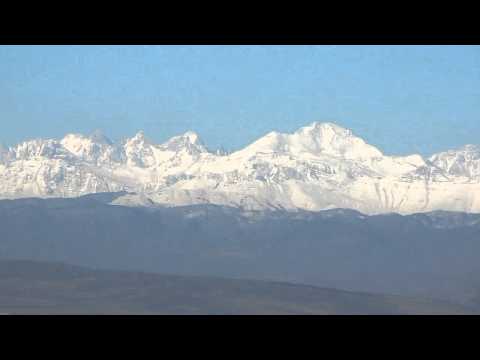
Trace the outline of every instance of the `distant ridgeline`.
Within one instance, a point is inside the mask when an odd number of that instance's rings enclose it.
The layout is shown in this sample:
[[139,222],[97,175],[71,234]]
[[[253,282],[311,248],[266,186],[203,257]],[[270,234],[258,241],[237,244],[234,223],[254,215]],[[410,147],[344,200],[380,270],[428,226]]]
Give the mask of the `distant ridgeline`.
[[345,291],[278,282],[193,276],[185,276],[119,271],[101,271],[59,263],[6,260],[0,260],[0,314],[163,314],[197,315],[201,314],[232,315],[307,314],[327,315],[358,314],[419,314],[423,315],[442,314],[473,314],[479,312],[472,308],[447,302],[428,299]]
[[319,212],[297,211],[248,211],[234,207],[211,205],[195,205],[171,207],[153,206],[127,206],[113,205],[118,199],[135,195],[124,193],[104,193],[75,198],[0,200],[0,258],[57,261],[96,268],[134,270],[176,274],[203,275],[288,281],[339,289],[429,297],[467,303],[478,301],[480,285],[480,215],[440,211],[409,215],[387,214],[368,216],[354,210],[334,209]]

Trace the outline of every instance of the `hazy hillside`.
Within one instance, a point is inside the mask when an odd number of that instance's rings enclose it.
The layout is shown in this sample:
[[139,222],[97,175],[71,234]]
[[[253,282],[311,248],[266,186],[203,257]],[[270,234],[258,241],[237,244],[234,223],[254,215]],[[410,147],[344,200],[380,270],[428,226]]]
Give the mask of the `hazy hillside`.
[[468,314],[467,309],[447,303],[421,299],[350,292],[284,283],[199,277],[189,277],[131,272],[109,271],[101,271],[55,263],[46,263],[26,261],[0,261],[0,313],[15,314]]
[[476,290],[480,288],[480,215],[440,212],[407,216],[394,215],[366,216],[352,210],[332,210],[315,213],[305,212],[291,213],[283,211],[245,214],[234,208],[204,205],[172,208],[137,208],[107,205],[119,194],[102,194],[73,199],[25,199],[0,201],[0,258],[24,259],[61,262],[92,267],[177,274],[231,277],[295,282],[330,288],[436,298],[467,303],[477,295]]

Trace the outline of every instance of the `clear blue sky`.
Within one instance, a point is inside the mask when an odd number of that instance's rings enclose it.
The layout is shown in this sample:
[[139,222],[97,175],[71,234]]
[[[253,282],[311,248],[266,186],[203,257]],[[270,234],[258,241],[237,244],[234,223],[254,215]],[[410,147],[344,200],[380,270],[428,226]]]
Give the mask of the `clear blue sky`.
[[161,142],[174,135],[190,130],[198,132],[206,144],[213,149],[222,146],[231,150],[241,147],[272,130],[289,132],[315,121],[330,121],[349,128],[390,155],[418,152],[425,155],[469,143],[480,144],[480,46],[152,46],[0,46],[0,142],[10,145],[29,138],[42,137],[61,138],[67,132],[90,133],[98,128],[114,140],[129,136],[142,129],[154,141]]

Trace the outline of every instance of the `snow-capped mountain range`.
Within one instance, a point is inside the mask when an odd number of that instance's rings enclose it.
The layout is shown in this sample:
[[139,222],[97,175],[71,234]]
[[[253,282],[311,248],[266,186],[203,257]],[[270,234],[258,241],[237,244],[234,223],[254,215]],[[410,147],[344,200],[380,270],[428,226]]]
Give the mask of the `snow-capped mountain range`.
[[9,148],[0,147],[0,198],[43,197],[73,197],[93,193],[126,191],[130,193],[115,200],[114,204],[138,206],[159,204],[171,206],[208,203],[237,207],[247,210],[282,209],[292,211],[300,209],[315,211],[336,208],[349,208],[368,214],[388,213],[393,212],[404,214],[440,210],[470,212],[480,212],[480,146],[468,145],[460,149],[436,154],[426,160],[420,155],[398,157],[385,155],[378,149],[356,136],[349,130],[334,124],[316,122],[291,134],[272,132],[244,148],[230,154],[209,151],[195,132],[188,132],[159,145],[149,141],[142,132],[120,143],[114,143],[98,132],[88,136],[70,134],[59,140],[30,140]]

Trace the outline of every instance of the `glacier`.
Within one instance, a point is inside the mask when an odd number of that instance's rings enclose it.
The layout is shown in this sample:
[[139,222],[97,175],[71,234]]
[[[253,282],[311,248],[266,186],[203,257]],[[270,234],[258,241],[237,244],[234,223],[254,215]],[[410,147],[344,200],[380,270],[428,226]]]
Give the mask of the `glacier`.
[[315,122],[292,133],[271,132],[244,148],[231,153],[209,150],[196,133],[191,131],[173,138],[162,144],[154,144],[141,131],[131,138],[115,143],[98,131],[91,135],[69,134],[62,139],[37,139],[26,141],[11,147],[0,147],[0,198],[7,199],[35,197],[45,198],[60,197],[68,198],[97,193],[120,192],[128,193],[115,199],[111,204],[129,206],[179,206],[199,204],[212,204],[234,207],[247,211],[258,210],[317,211],[340,208],[357,210],[365,214],[397,213],[408,214],[443,210],[472,213],[480,212],[480,146],[470,145],[436,154],[427,159],[418,154],[406,156],[388,156],[375,146],[369,144],[349,130],[332,123]]

